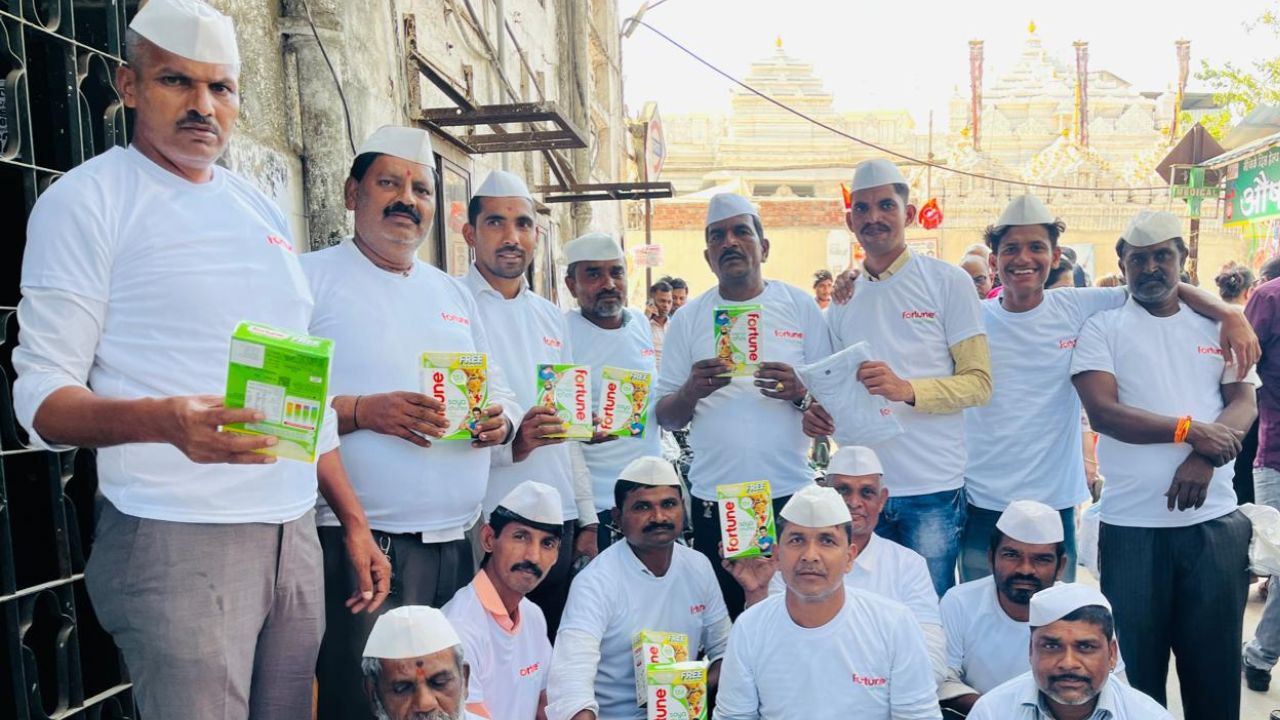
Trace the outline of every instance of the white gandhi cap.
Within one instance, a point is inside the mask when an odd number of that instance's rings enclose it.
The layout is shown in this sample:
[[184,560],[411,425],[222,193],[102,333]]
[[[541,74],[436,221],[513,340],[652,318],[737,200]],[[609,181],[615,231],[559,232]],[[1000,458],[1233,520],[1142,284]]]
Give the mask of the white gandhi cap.
[[863,162],[856,166],[852,181],[851,192],[887,185],[900,184],[904,185],[908,184],[898,167],[890,161],[883,159],[872,159]]
[[997,520],[996,527],[1006,536],[1016,541],[1029,544],[1052,544],[1064,541],[1064,530],[1059,512],[1042,503],[1028,500],[1019,500],[1011,503]]
[[376,153],[389,155],[420,164],[434,167],[434,156],[429,134],[425,130],[409,127],[388,125],[380,128],[370,135],[358,149],[357,154]]
[[634,460],[625,467],[620,473],[618,479],[642,485],[653,486],[681,486],[680,481],[671,463],[659,457],[645,456]]
[[883,470],[877,455],[871,448],[859,446],[846,446],[839,449],[831,458],[828,464],[827,473],[848,476],[883,475]]
[[445,649],[460,645],[460,640],[455,630],[440,610],[426,606],[405,606],[389,611],[377,619],[370,633],[362,657],[392,659],[406,659],[430,655]]
[[1122,237],[1127,244],[1134,247],[1145,247],[1157,244],[1178,237],[1182,237],[1182,228],[1180,219],[1171,213],[1164,211],[1154,211],[1142,210],[1129,223]]
[[525,481],[514,487],[497,505],[520,517],[533,522],[549,525],[561,525],[564,521],[560,494],[554,487],[535,481]]
[[567,265],[584,261],[596,261],[619,260],[623,258],[623,251],[618,241],[611,236],[601,232],[592,232],[579,237],[567,243],[563,248]]
[[759,215],[757,211],[747,198],[733,193],[720,193],[713,196],[709,203],[704,228],[723,220],[740,215],[750,215],[759,220]]
[[1012,226],[1037,225],[1051,224],[1055,222],[1055,218],[1041,200],[1033,195],[1026,194],[1015,198],[1009,202],[996,223],[997,230]]
[[851,522],[851,516],[847,507],[838,492],[833,488],[815,485],[807,485],[793,495],[780,512],[780,516],[790,523],[806,527],[816,528],[842,525]]
[[493,170],[474,193],[472,197],[519,197],[528,199],[532,201],[531,193],[523,180],[512,173],[500,170]]
[[149,0],[137,12],[129,28],[158,47],[192,61],[214,64],[239,65],[240,58],[232,19],[200,0]]
[[1081,608],[1089,606],[1101,606],[1110,611],[1111,606],[1107,599],[1098,589],[1079,583],[1061,583],[1035,593],[1030,600],[1029,617],[1029,625],[1033,627],[1043,627],[1057,621]]

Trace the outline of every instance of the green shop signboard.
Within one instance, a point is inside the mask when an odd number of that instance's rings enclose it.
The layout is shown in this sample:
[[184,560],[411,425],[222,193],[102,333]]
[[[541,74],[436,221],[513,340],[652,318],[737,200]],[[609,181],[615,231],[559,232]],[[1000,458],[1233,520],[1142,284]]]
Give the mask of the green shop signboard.
[[1238,165],[1236,178],[1228,183],[1226,216],[1224,225],[1241,225],[1280,217],[1280,147],[1276,147],[1242,160]]

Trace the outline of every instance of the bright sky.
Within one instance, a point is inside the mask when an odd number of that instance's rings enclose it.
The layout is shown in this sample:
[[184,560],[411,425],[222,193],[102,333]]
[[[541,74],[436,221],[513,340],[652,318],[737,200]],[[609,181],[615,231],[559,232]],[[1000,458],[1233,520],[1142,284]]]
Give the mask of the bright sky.
[[[813,64],[839,110],[906,108],[923,132],[929,110],[935,110],[935,128],[945,128],[946,106],[955,86],[967,94],[969,39],[985,40],[985,82],[988,86],[1014,64],[1023,46],[1029,21],[1035,20],[1044,48],[1070,66],[1074,64],[1072,41],[1090,42],[1090,70],[1109,70],[1142,90],[1160,90],[1174,86],[1177,69],[1174,40],[1191,39],[1192,71],[1188,90],[1202,89],[1193,77],[1203,58],[1215,63],[1228,60],[1241,64],[1280,53],[1280,42],[1264,28],[1248,33],[1245,27],[1268,7],[1280,7],[1276,0],[1228,0],[1218,3],[1184,0],[1151,3],[1105,0],[958,2],[951,0],[888,1],[784,0],[667,0],[647,13],[644,20],[736,77],[745,78],[752,61],[769,57],[779,35],[789,55]],[[623,41],[624,94],[630,113],[636,113],[646,101],[657,101],[661,112],[727,112],[730,84],[643,26]],[[641,0],[620,0],[620,17],[628,18],[645,3]]]

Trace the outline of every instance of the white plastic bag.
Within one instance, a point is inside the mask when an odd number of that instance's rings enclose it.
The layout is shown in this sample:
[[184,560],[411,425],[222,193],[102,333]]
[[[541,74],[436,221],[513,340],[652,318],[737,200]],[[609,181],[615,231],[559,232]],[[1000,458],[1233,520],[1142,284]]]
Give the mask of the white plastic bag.
[[1096,579],[1101,580],[1098,561],[1099,555],[1099,540],[1101,520],[1100,505],[1096,503],[1089,506],[1080,516],[1080,521],[1076,536],[1077,552],[1077,564],[1084,566]]
[[858,342],[820,361],[797,368],[797,373],[808,390],[830,415],[836,428],[833,438],[839,446],[876,446],[902,433],[903,429],[885,398],[871,395],[856,378],[857,370],[862,363],[873,360],[869,343]]
[[1247,503],[1240,506],[1240,510],[1248,517],[1252,525],[1253,533],[1249,546],[1249,556],[1250,572],[1260,576],[1280,577],[1280,510],[1269,506]]

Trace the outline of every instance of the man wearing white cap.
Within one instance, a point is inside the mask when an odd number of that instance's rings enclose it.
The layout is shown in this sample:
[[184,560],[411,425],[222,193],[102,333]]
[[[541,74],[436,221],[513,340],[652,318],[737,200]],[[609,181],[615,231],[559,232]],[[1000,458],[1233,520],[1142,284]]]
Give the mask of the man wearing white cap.
[[[440,440],[459,425],[445,416],[445,390],[426,395],[420,376],[420,358],[424,351],[490,354],[490,346],[472,294],[450,275],[416,258],[417,249],[428,236],[435,216],[434,157],[427,132],[417,128],[386,126],[373,133],[358,150],[345,185],[345,204],[354,214],[354,235],[337,246],[302,256],[302,266],[316,300],[310,333],[334,339],[336,346],[330,386],[343,440],[345,461],[375,537],[392,566],[389,605],[443,605],[475,575],[474,551],[466,532],[478,523],[488,477],[491,447],[509,442],[522,413],[500,368],[489,367],[486,399],[472,440]],[[335,512],[324,502],[316,509],[326,577],[326,631],[317,667],[320,718],[351,718],[363,709],[359,672],[360,652],[375,617],[351,614],[345,599],[356,589],[342,561],[344,541]]]
[[[567,263],[566,285],[577,301],[578,309],[565,313],[575,363],[592,367],[592,396],[596,401],[602,421],[616,427],[629,427],[641,436],[622,437],[618,442],[586,444],[580,448],[592,481],[595,513],[599,520],[598,547],[602,550],[613,542],[609,514],[614,505],[613,487],[621,470],[638,457],[661,455],[660,430],[652,411],[652,383],[656,381],[657,358],[649,323],[642,313],[626,307],[627,274],[623,252],[617,240],[603,233],[589,233],[566,244],[563,252]],[[632,384],[632,393],[602,393],[602,371],[605,367],[647,373],[648,385]]]
[[[832,456],[821,484],[836,490],[849,510],[853,528],[853,543],[858,551],[853,567],[845,576],[845,586],[850,589],[867,591],[896,601],[906,606],[920,625],[937,682],[942,682],[946,674],[945,637],[941,623],[938,597],[933,587],[925,561],[919,554],[874,533],[880,511],[890,495],[881,480],[883,471],[875,452],[868,447],[844,446]],[[749,607],[768,595],[785,593],[786,585],[780,573],[774,571],[776,560],[751,558],[730,562],[730,571],[743,585]]]
[[[712,562],[731,614],[740,613],[744,603],[742,589],[719,564],[720,525],[716,504],[716,486],[752,478],[769,478],[774,496],[775,513],[792,493],[813,481],[806,457],[810,446],[801,426],[808,395],[794,368],[829,356],[831,341],[820,310],[805,291],[778,281],[765,281],[761,270],[771,251],[758,212],[745,197],[721,192],[710,200],[705,226],[705,258],[719,284],[693,300],[669,323],[657,390],[657,419],[670,432],[689,426],[689,443],[694,457],[688,474],[692,486],[694,546]],[[718,356],[714,325],[718,308],[744,305],[762,306],[758,335],[760,364],[754,378],[722,376],[728,364]],[[759,432],[744,432],[743,427],[758,428]]]
[[614,522],[624,538],[601,552],[575,579],[555,643],[548,687],[548,720],[644,720],[645,708],[637,706],[632,640],[639,631],[682,633],[688,637],[688,660],[704,659],[711,663],[707,683],[715,688],[730,628],[730,620],[713,573],[705,557],[676,542],[682,531],[685,516],[680,480],[670,463],[658,457],[641,457],[622,470],[615,486]]
[[472,583],[459,591],[443,610],[462,639],[462,646],[472,668],[467,708],[478,715],[499,720],[533,720],[544,715],[546,702],[545,687],[552,653],[542,610],[524,597],[541,582],[558,558],[563,519],[560,497],[554,487],[527,480],[511,491],[490,514],[488,523],[481,527],[480,540],[487,557]]
[[1030,671],[1006,682],[982,697],[967,717],[971,720],[1078,720],[1084,718],[1105,718],[1109,720],[1172,720],[1172,715],[1149,697],[1111,675],[1120,661],[1110,604],[1098,590],[1081,584],[1061,584],[1037,593],[1030,601]]
[[[990,403],[965,410],[965,433],[968,456],[964,477],[968,506],[960,563],[961,581],[974,580],[989,573],[988,543],[994,523],[1011,498],[1038,500],[1061,512],[1068,558],[1063,580],[1074,581],[1076,563],[1075,506],[1089,498],[1083,461],[1079,399],[1070,380],[1072,351],[1084,322],[1095,313],[1123,306],[1128,296],[1126,288],[1065,288],[1046,293],[1045,284],[1061,253],[1058,242],[1066,226],[1034,195],[1014,197],[994,225],[988,227],[984,236],[991,249],[990,269],[1002,279],[1002,296],[981,306],[990,349],[993,389]],[[1180,284],[1178,295],[1199,313],[1223,322],[1223,347],[1257,347],[1256,338],[1240,310],[1189,284]]]
[[946,638],[948,678],[939,691],[944,707],[963,713],[968,711],[980,695],[1027,670],[1026,649],[1029,603],[1035,594],[1053,585],[1060,576],[1066,562],[1062,521],[1058,512],[1040,502],[1019,500],[1011,503],[1001,515],[989,537],[988,558],[993,574],[953,587],[942,599],[940,607]]
[[779,515],[777,555],[787,590],[750,607],[734,624],[723,666],[715,720],[780,720],[798,717],[819,720],[856,717],[871,720],[907,720],[940,718],[936,687],[920,628],[905,606],[870,592],[847,588],[844,579],[857,558],[849,510],[834,488],[809,485],[794,494]]
[[1231,462],[1256,414],[1254,373],[1242,379],[1219,343],[1220,328],[1212,321],[1181,308],[1177,291],[1178,278],[1187,254],[1179,219],[1171,213],[1142,211],[1130,223],[1116,248],[1132,299],[1122,307],[1090,317],[1081,333],[1072,362],[1073,381],[1095,429],[1101,436],[1097,453],[1108,478],[1101,499],[1100,559],[1102,591],[1112,600],[1118,634],[1124,638],[1130,684],[1164,703],[1170,649],[1176,654],[1184,709],[1190,718],[1238,718],[1243,613],[1248,591],[1247,552],[1252,525],[1236,507]]
[[[940,596],[953,584],[965,507],[963,484],[965,461],[963,409],[986,403],[992,391],[986,335],[971,278],[961,269],[937,259],[911,254],[906,245],[906,227],[914,221],[915,207],[909,201],[909,186],[897,168],[888,160],[869,160],[856,167],[852,188],[852,202],[845,221],[866,252],[862,271],[854,283],[855,295],[847,304],[834,306],[827,314],[836,351],[865,340],[880,360],[862,364],[857,377],[871,394],[886,397],[905,432],[874,448],[884,466],[886,483],[892,493],[876,532],[920,553],[927,560],[936,590]],[[831,435],[836,430],[825,410],[816,405],[806,416],[806,431],[813,436]]]
[[468,208],[468,222],[462,231],[476,258],[463,281],[474,297],[492,348],[491,367],[502,368],[521,407],[526,409],[512,444],[493,450],[488,490],[484,499],[485,512],[491,512],[501,498],[522,481],[532,478],[556,488],[560,495],[565,522],[560,561],[530,598],[544,610],[552,634],[556,630],[567,592],[570,566],[575,555],[595,553],[597,521],[589,476],[583,463],[573,461],[572,454],[580,451],[578,444],[548,437],[564,431],[554,411],[538,402],[535,381],[538,363],[569,364],[574,362],[564,312],[529,288],[525,275],[536,256],[536,225],[534,202],[525,182],[512,173],[494,169],[474,193]]
[[458,635],[446,616],[436,608],[409,605],[395,609],[381,616],[372,629],[363,651],[361,667],[364,680],[364,696],[369,706],[359,717],[364,717],[371,708],[375,720],[416,720],[423,718],[450,720],[466,720],[478,717],[465,710],[471,669]]
[[291,245],[285,214],[246,180],[216,164],[234,131],[239,112],[239,58],[232,20],[198,0],[151,0],[137,13],[125,35],[128,64],[117,69],[116,82],[126,106],[135,109],[131,147],[113,149],[69,172],[43,194],[30,215],[22,278],[15,409],[35,448],[96,447],[101,507],[85,581],[97,616],[124,654],[140,710],[149,717],[306,718],[323,623],[321,558],[313,514],[319,485],[345,526],[346,546],[355,562],[353,609],[370,610],[386,597],[386,561],[378,550],[342,468],[333,413],[325,413],[316,465],[282,460],[257,452],[274,444],[276,438],[222,432],[220,426],[263,418],[257,410],[223,408],[230,335],[245,319],[305,334],[313,301]]

